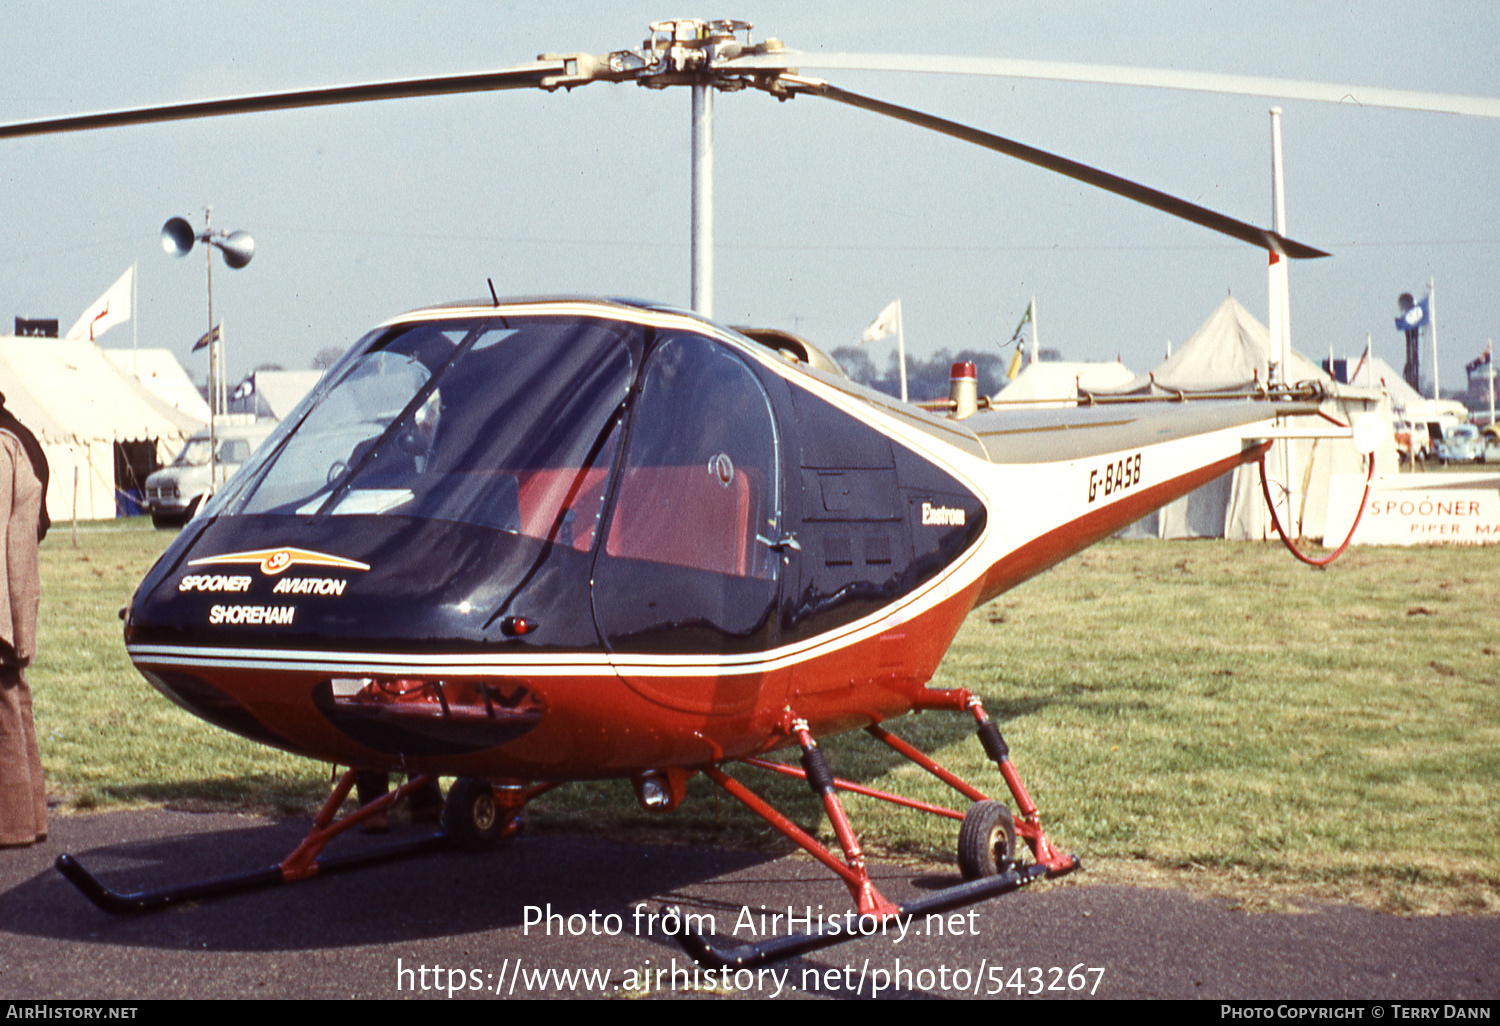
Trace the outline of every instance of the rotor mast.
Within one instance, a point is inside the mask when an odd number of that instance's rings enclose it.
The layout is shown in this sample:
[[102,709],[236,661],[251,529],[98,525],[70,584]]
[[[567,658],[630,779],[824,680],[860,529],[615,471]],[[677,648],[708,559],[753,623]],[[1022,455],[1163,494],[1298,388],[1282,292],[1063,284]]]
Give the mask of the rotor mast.
[[647,88],[662,89],[678,84],[692,87],[691,121],[692,155],[690,205],[691,309],[707,318],[713,315],[713,91],[737,91],[759,79],[776,79],[778,72],[730,72],[726,65],[737,58],[774,54],[783,48],[779,40],[769,39],[757,44],[750,43],[751,22],[732,20],[673,19],[650,24],[651,35],[638,50],[620,50],[600,57],[580,53],[539,55],[539,62],[561,62],[561,73],[544,76],[539,83],[542,89],[572,88],[594,81],[634,81]]
[[[731,20],[674,19],[650,24],[651,38],[645,41],[639,55],[645,66],[634,76],[641,85],[655,89],[684,83],[692,88],[691,116],[690,289],[692,310],[706,317],[714,316],[713,97],[715,89],[743,89],[744,79],[720,73],[724,63],[743,55],[775,52],[781,45],[772,39],[756,46],[749,43],[750,22]],[[610,63],[627,55],[629,51],[610,55]],[[736,36],[742,31],[746,36],[742,43]]]
[[713,318],[713,89],[708,83],[697,83],[692,86],[691,240],[691,306],[694,311],[707,318]]

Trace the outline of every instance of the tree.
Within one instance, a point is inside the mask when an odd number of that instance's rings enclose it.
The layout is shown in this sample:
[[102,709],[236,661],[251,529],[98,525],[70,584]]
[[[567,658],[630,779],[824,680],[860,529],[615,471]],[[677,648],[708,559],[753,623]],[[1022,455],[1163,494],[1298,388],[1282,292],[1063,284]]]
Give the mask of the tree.
[[840,347],[831,351],[830,356],[840,364],[851,379],[863,384],[869,384],[878,376],[873,363],[865,349],[853,347]]
[[[992,394],[1004,384],[1005,361],[1000,354],[969,349],[960,351],[956,356],[943,348],[926,360],[908,355],[907,368],[908,394],[915,401],[948,398],[952,363],[969,361],[976,365],[981,394]],[[884,370],[878,369],[865,348],[842,347],[832,351],[831,355],[842,365],[852,380],[893,396],[900,395],[900,371],[897,354],[892,347]]]

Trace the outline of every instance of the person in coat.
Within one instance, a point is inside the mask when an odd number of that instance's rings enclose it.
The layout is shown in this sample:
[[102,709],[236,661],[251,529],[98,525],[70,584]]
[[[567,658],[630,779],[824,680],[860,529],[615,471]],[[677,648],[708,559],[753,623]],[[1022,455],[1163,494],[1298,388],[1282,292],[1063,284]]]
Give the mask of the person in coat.
[[46,791],[32,711],[32,698],[24,670],[35,654],[37,619],[40,599],[39,544],[51,524],[44,509],[48,471],[44,453],[35,436],[4,407],[4,396],[0,393],[0,524],[3,528],[0,556],[6,587],[0,588],[0,846],[31,845],[47,837]]

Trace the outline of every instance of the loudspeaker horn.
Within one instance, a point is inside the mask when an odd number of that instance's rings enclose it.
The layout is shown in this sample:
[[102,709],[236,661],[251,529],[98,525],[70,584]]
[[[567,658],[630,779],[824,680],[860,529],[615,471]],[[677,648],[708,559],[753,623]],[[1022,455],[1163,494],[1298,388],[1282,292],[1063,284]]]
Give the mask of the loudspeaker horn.
[[196,234],[188,221],[180,217],[173,217],[164,224],[161,233],[161,244],[166,253],[180,257],[190,252],[196,239]]
[[247,233],[243,231],[235,231],[223,240],[215,243],[221,249],[226,264],[233,269],[239,269],[245,267],[253,258],[255,246],[253,238]]

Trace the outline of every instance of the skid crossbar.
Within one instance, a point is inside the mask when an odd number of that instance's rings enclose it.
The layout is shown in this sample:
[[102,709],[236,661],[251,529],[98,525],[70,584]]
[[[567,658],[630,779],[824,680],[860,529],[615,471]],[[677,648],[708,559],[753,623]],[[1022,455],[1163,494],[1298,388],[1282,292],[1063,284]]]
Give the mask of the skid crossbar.
[[[882,791],[835,777],[832,782],[837,789],[885,801],[896,805],[962,821],[963,812]],[[804,780],[808,779],[806,772],[790,765],[757,758],[747,758],[742,761],[748,765]]]
[[877,725],[866,728],[867,733],[884,743],[911,761],[959,792],[972,801],[980,801],[989,797],[982,792],[946,769],[922,752],[892,733]]

